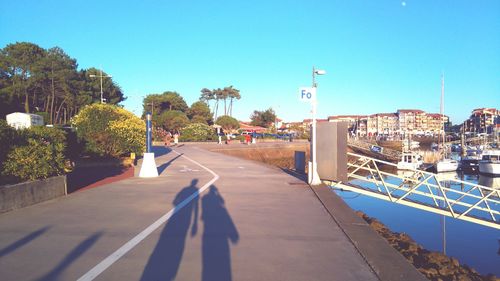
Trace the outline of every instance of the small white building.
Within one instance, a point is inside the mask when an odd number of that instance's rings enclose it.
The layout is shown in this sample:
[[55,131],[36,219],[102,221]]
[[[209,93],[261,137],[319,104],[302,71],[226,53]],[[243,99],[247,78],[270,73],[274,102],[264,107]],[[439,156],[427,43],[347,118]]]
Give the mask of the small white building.
[[32,126],[42,126],[44,125],[44,121],[42,116],[35,114],[23,113],[19,112],[15,112],[10,114],[6,115],[6,120],[8,124],[16,129],[21,129],[28,128]]

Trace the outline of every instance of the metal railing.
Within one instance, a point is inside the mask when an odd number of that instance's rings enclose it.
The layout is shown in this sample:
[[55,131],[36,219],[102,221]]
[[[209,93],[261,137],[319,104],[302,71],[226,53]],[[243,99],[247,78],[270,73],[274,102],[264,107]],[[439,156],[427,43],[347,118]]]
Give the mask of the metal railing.
[[483,225],[500,229],[500,190],[455,178],[456,173],[442,173],[436,174],[420,170],[397,171],[397,165],[392,163],[348,152],[348,182],[332,182],[330,186],[363,194],[396,203]]

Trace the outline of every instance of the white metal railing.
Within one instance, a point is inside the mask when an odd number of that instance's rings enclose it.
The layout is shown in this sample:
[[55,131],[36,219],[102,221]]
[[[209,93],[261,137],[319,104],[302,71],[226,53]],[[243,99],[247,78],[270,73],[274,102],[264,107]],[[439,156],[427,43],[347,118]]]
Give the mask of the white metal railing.
[[500,230],[500,190],[490,187],[480,185],[454,178],[455,174],[436,174],[420,170],[398,171],[395,164],[369,157],[348,152],[349,161],[348,166],[348,182],[331,182],[333,187],[344,189],[396,203],[401,204],[471,222],[495,228]]

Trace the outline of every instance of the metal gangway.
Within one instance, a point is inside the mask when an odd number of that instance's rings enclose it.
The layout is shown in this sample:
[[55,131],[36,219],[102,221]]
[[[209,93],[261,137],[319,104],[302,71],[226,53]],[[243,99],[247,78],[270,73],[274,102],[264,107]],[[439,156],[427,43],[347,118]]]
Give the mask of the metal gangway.
[[500,190],[490,187],[480,185],[454,178],[452,174],[436,174],[420,170],[407,171],[398,173],[396,164],[353,153],[348,153],[347,182],[330,182],[330,186],[354,192],[419,209],[494,228],[500,229]]

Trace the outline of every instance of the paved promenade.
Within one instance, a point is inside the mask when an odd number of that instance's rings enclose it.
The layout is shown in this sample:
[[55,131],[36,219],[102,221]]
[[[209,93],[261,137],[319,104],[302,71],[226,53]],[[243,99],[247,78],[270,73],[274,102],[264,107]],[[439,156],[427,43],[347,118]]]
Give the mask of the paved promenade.
[[150,179],[132,178],[72,194],[66,197],[0,215],[0,280],[151,280],[380,280],[310,188],[298,179],[272,167],[207,151],[194,146],[183,146],[171,151],[162,150],[156,160],[161,177]]

